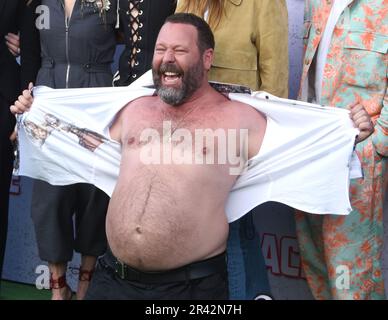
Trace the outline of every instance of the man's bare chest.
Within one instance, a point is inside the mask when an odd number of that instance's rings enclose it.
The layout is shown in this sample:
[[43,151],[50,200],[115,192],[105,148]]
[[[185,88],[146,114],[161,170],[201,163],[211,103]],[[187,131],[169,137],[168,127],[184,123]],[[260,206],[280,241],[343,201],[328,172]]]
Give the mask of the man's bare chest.
[[219,165],[234,166],[241,167],[245,162],[246,158],[242,156],[246,150],[247,136],[247,130],[237,129],[233,122],[220,119],[209,113],[203,114],[193,115],[189,117],[173,117],[162,114],[156,117],[150,117],[148,120],[143,117],[136,117],[131,119],[131,125],[126,126],[125,133],[122,138],[123,152],[139,158],[142,163],[147,164]]

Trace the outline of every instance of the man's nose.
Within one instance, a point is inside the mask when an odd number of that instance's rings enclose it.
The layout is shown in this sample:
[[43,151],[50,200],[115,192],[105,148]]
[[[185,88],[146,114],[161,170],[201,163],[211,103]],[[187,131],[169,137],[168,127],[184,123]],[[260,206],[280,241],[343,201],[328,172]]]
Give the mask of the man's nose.
[[175,62],[175,58],[174,51],[172,50],[166,50],[166,51],[163,57],[163,63],[170,63]]

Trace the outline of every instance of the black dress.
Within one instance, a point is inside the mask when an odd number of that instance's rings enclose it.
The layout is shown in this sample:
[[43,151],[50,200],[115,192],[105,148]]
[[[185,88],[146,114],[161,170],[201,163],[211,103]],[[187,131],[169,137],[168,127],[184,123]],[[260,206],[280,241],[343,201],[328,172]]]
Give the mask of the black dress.
[[[33,1],[28,8],[25,0],[1,0],[0,3],[0,280],[1,278],[5,246],[7,234],[8,218],[9,190],[13,164],[13,149],[9,139],[11,133],[15,124],[15,117],[9,112],[9,106],[15,101],[21,90],[27,87],[29,82],[34,80],[40,64],[39,47],[39,36],[37,31],[34,27],[34,22],[35,18],[34,14],[38,1]],[[16,60],[8,50],[5,41],[4,36],[10,32],[14,33],[20,31],[21,49],[23,65],[20,67]]]
[[[110,66],[113,60],[116,44],[117,0],[111,0],[109,9],[102,12],[98,9],[96,2],[77,0],[75,4],[70,18],[65,18],[64,0],[42,0],[42,4],[48,6],[50,17],[49,28],[41,28],[40,35],[42,54],[42,65],[37,77],[36,84],[48,86],[54,88],[78,88],[111,86],[113,77]],[[104,192],[89,184],[77,184],[62,186],[53,186],[41,180],[35,180],[33,186],[31,209],[31,215],[33,220],[40,258],[51,263],[63,263],[71,260],[74,250],[84,255],[97,257],[105,252],[106,246],[105,221],[109,198]],[[73,216],[75,212],[75,229],[73,229]]]
[[63,0],[42,0],[42,4],[48,6],[50,17],[48,28],[41,28],[40,33],[42,56],[42,67],[39,71],[36,85],[45,85],[54,88],[78,88],[112,86],[112,74],[110,66],[113,60],[116,44],[116,32],[115,28],[117,15],[116,0],[111,0],[110,8],[101,15],[94,2],[76,0],[70,19],[65,20]]
[[176,0],[119,0],[120,28],[124,34],[124,38],[125,48],[120,58],[119,65],[119,77],[115,77],[115,86],[122,86],[130,84],[151,68],[155,44],[159,31],[167,17],[175,12],[176,4]]

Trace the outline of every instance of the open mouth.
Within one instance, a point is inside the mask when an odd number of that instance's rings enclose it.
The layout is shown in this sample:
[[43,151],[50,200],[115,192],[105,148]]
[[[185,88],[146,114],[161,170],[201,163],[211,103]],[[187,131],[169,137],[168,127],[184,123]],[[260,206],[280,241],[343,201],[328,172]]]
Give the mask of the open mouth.
[[175,72],[167,71],[162,73],[162,79],[164,84],[167,85],[175,85],[179,83],[182,77],[182,74],[178,72]]

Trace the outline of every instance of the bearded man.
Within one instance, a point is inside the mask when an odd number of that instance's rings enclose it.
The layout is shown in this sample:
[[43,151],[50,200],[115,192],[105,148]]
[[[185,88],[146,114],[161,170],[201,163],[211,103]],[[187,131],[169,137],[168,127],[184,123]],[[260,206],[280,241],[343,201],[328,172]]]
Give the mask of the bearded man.
[[[229,229],[226,211],[229,195],[245,167],[235,163],[244,164],[258,155],[268,125],[265,116],[250,105],[229,99],[209,86],[207,75],[213,60],[214,40],[212,32],[205,21],[191,14],[176,14],[167,19],[158,36],[153,59],[153,78],[156,89],[156,95],[143,96],[132,101],[116,115],[110,130],[110,138],[121,143],[120,171],[111,198],[107,216],[106,229],[110,250],[100,259],[86,297],[88,299],[228,299],[228,287],[225,250]],[[363,110],[355,110],[353,120],[361,130],[357,139],[361,140],[370,135],[372,128],[363,125],[371,123]],[[32,98],[27,90],[11,110],[17,114],[26,111],[25,103]],[[209,139],[205,136],[196,134],[198,130],[224,132],[227,141]],[[85,166],[94,170],[93,165],[89,163]],[[224,155],[237,155],[232,159]]]

